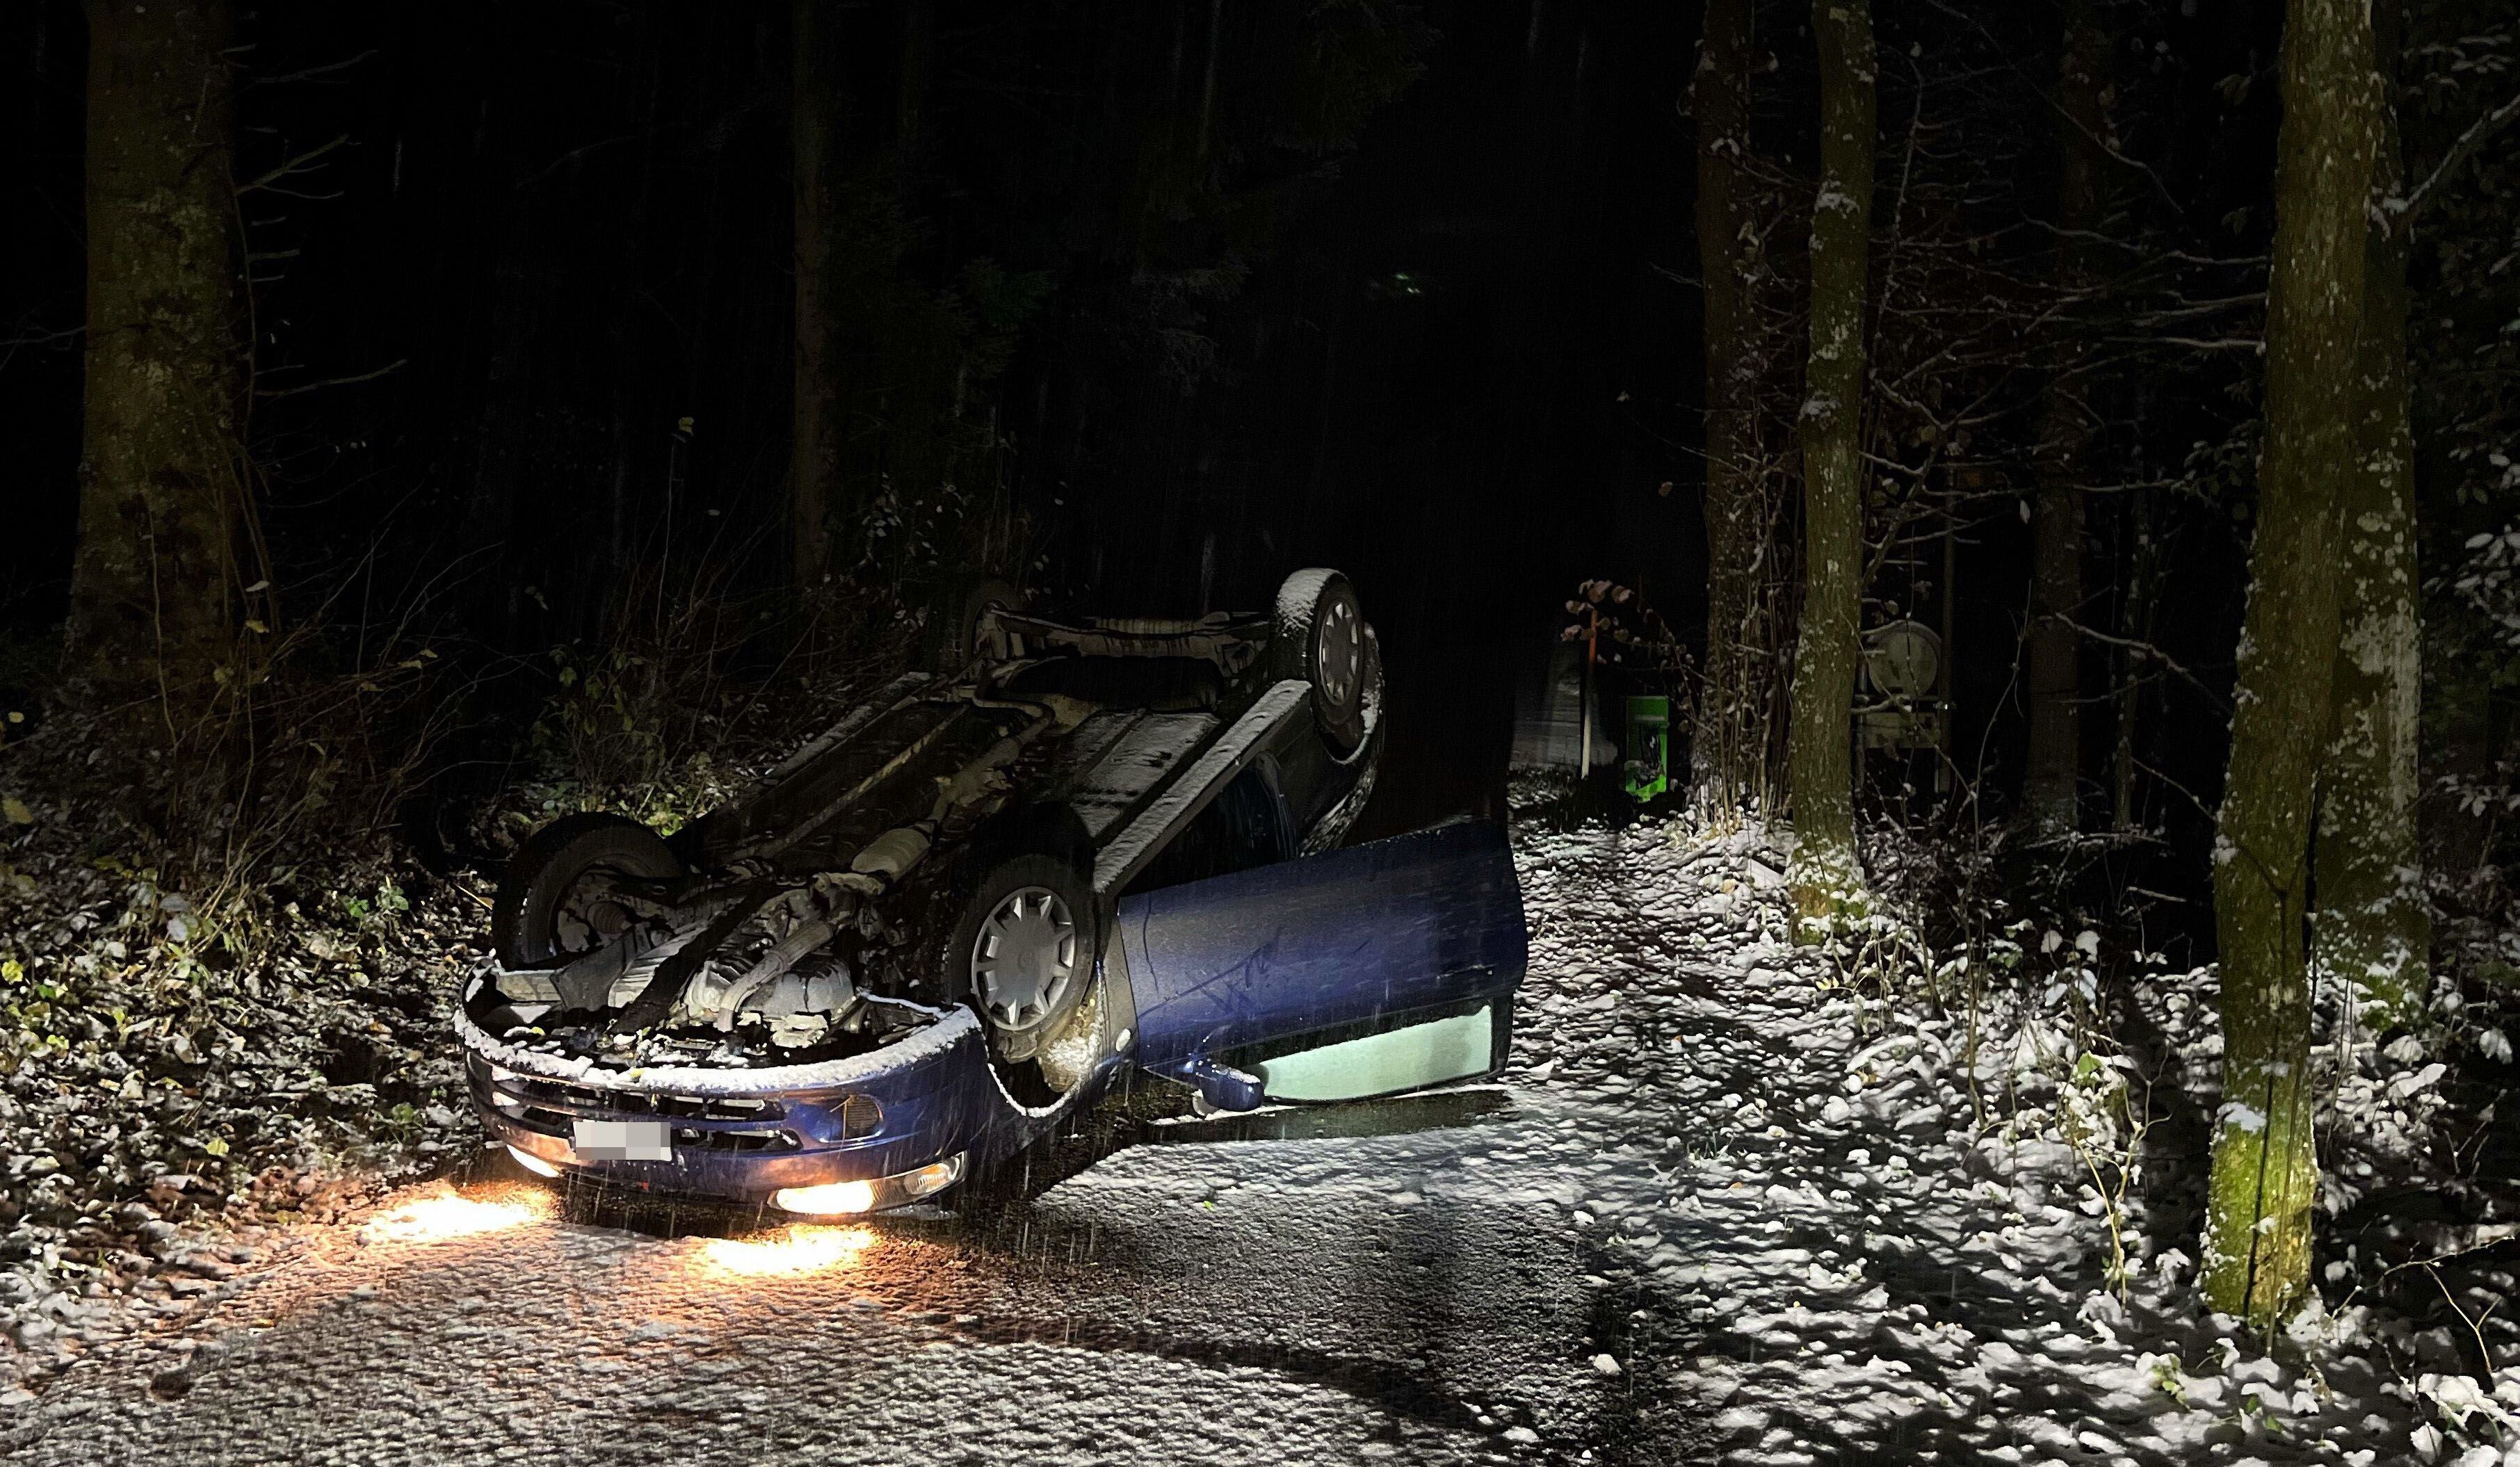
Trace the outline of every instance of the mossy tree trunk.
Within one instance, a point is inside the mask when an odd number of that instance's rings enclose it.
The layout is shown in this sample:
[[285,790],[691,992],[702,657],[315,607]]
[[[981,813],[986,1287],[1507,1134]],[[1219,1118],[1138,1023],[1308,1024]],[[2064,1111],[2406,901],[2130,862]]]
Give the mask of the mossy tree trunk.
[[226,57],[233,29],[226,0],[166,0],[147,6],[91,3],[86,156],[87,316],[80,513],[68,637],[68,666],[112,705],[154,699],[175,743],[193,743],[230,669],[244,602],[238,563],[245,505],[240,434],[244,380],[235,185],[231,177],[232,85]]
[[2368,12],[2360,0],[2289,0],[2280,60],[2282,117],[2276,156],[2274,231],[2266,332],[2265,427],[2249,596],[2238,655],[2230,759],[2213,861],[2225,1044],[2224,1101],[2215,1121],[2203,1280],[2208,1305],[2270,1333],[2295,1312],[2310,1287],[2312,1214],[2318,1180],[2310,1054],[2311,992],[2305,946],[2314,782],[2326,748],[2339,618],[2334,513],[2351,473],[2363,398],[2357,379],[2376,98]]
[[1863,576],[1863,469],[1859,438],[1864,395],[1868,251],[1875,147],[1875,62],[1868,0],[1814,0],[1822,95],[1821,176],[1813,222],[1810,342],[1801,422],[1806,540],[1804,596],[1791,694],[1789,773],[1797,845],[1791,883],[1799,911],[1807,921],[1829,922],[1858,903],[1862,885],[1855,846],[1850,742]]
[[793,581],[800,592],[820,583],[829,566],[832,500],[845,431],[839,354],[835,347],[832,254],[837,211],[834,177],[839,103],[836,69],[828,56],[832,40],[824,0],[794,0],[791,9],[791,156],[794,241],[793,416],[789,484],[789,521]]
[[[2024,794],[2027,814],[2042,828],[2069,831],[2076,827],[2080,785],[2081,635],[2069,621],[2083,612],[2084,459],[2091,434],[2091,412],[2083,396],[2081,342],[2070,326],[2053,360],[2043,402],[2037,491],[2033,515],[2033,561],[2025,674],[2029,728]],[[2064,43],[2055,97],[2058,161],[2056,268],[2058,289],[2070,304],[2093,280],[2088,238],[2100,224],[2102,145],[2109,126],[2104,101],[2108,41],[2093,0],[2067,0]]]
[[[2334,736],[2319,776],[2321,801],[2315,866],[2318,903],[2314,956],[2320,979],[2359,990],[2358,1017],[2375,1035],[2408,1019],[2427,989],[2430,926],[2417,835],[2417,728],[2421,666],[2407,337],[2410,216],[2378,209],[2366,244],[2359,379],[2359,434],[2340,501],[2341,636],[2334,677]],[[2372,197],[2385,200],[2404,187],[2392,100],[2383,92],[2373,171]],[[2398,5],[2382,0],[2373,6],[2374,39],[2384,77],[2392,72],[2398,53]]]
[[1709,815],[1727,816],[1764,804],[1767,791],[1766,650],[1759,636],[1759,595],[1771,519],[1762,490],[1756,397],[1760,371],[1753,340],[1756,331],[1753,281],[1759,255],[1743,169],[1749,154],[1753,11],[1751,0],[1708,0],[1692,94],[1696,135],[1696,229],[1704,299],[1705,462],[1704,522],[1708,548],[1708,611],[1704,689],[1690,751],[1697,799]]

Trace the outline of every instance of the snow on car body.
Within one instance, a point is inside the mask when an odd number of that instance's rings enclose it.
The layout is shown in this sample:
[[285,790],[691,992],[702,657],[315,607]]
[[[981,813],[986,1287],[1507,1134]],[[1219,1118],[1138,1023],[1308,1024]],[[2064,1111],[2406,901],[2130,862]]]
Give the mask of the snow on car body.
[[510,865],[494,920],[499,956],[469,984],[459,1021],[473,1099],[488,1134],[535,1171],[833,1216],[912,1203],[1002,1164],[1136,1071],[1213,1110],[1362,1098],[1488,1076],[1503,1066],[1525,948],[1519,893],[1501,830],[1468,823],[1335,850],[1369,792],[1381,742],[1379,654],[1343,576],[1315,570],[1291,576],[1271,614],[1183,621],[1057,622],[1024,613],[1009,589],[983,584],[947,611],[939,672],[909,675],[798,752],[746,796],[666,840],[616,816],[571,816],[538,832]]

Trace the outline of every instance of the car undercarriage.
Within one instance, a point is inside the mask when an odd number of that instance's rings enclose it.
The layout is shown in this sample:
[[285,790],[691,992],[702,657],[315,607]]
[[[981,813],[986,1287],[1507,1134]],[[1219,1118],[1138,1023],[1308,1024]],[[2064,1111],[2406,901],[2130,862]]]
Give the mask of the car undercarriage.
[[1242,868],[1335,845],[1372,790],[1380,674],[1372,638],[1342,576],[1298,572],[1271,613],[1182,621],[1123,619],[1063,622],[1022,612],[1011,587],[986,583],[951,606],[937,665],[902,677],[786,761],[745,797],[667,838],[622,817],[568,815],[538,831],[512,861],[494,917],[497,959],[473,986],[466,1009],[474,1048],[547,1075],[702,1071],[808,1071],[895,1047],[966,1009],[980,1019],[992,1063],[1011,1097],[1039,1106],[1076,1089],[1108,1047],[1115,1016],[1096,974],[1112,905],[1123,892]]

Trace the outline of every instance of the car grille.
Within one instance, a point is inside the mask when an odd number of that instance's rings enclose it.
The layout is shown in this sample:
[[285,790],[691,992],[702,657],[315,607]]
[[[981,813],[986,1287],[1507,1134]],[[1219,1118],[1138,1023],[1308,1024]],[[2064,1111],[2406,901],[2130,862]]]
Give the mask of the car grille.
[[[791,1151],[800,1148],[802,1140],[793,1131],[775,1128],[753,1129],[676,1127],[672,1129],[672,1142],[678,1148],[743,1153]],[[518,1102],[502,1095],[494,1100],[503,1114],[533,1131],[565,1140],[573,1135],[575,1115]]]
[[775,1101],[751,1097],[712,1097],[667,1094],[568,1084],[509,1072],[489,1082],[502,1097],[574,1113],[598,1114],[608,1117],[631,1115],[712,1121],[773,1121],[785,1117],[785,1107]]
[[[672,1135],[677,1147],[744,1153],[791,1151],[802,1146],[802,1138],[792,1130],[760,1124],[785,1119],[788,1110],[780,1101],[751,1097],[717,1097],[664,1094],[573,1084],[497,1070],[474,1056],[471,1073],[476,1089],[505,1116],[538,1133],[563,1138],[570,1136],[577,1117],[651,1116],[674,1121],[753,1122],[752,1127],[674,1126]],[[881,1123],[881,1108],[872,1097],[853,1093],[836,1106],[843,1138],[854,1139],[874,1133]]]
[[801,1145],[801,1138],[793,1132],[783,1130],[703,1130],[693,1128],[676,1128],[672,1134],[675,1146],[742,1153],[793,1151]]

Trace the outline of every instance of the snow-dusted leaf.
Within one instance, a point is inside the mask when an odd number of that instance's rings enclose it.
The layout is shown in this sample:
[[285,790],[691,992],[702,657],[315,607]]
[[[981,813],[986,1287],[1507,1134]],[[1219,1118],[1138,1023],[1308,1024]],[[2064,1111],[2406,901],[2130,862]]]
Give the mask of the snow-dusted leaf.
[[2390,1081],[2388,1089],[2391,1095],[2398,1098],[2406,1098],[2429,1088],[2441,1080],[2446,1073],[2447,1066],[2439,1061],[2425,1065],[2421,1070],[2399,1075]]

